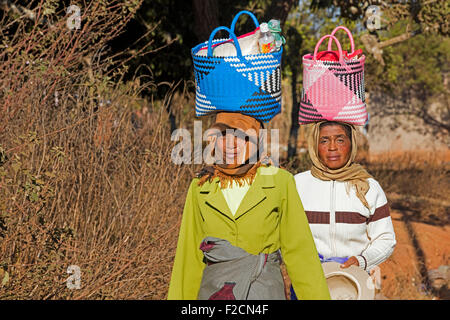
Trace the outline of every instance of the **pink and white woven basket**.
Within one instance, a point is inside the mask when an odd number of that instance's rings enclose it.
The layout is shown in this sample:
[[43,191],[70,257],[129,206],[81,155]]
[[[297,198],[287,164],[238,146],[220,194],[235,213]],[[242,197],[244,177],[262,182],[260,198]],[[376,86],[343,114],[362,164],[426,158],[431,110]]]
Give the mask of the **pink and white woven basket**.
[[[365,55],[356,56],[352,59],[345,59],[341,46],[338,40],[334,35],[337,31],[341,29],[346,31],[350,39],[351,45],[351,51],[350,56],[355,52],[355,48],[353,38],[350,31],[343,26],[339,26],[329,35],[323,36],[317,43],[313,54],[307,54],[303,56],[303,85],[299,110],[299,123],[304,124],[326,120],[343,122],[358,125],[364,125],[367,119],[367,111],[365,102],[364,69]],[[336,43],[338,50],[339,61],[326,61],[317,59],[318,51],[321,43],[329,37],[328,50],[330,52],[332,41]]]

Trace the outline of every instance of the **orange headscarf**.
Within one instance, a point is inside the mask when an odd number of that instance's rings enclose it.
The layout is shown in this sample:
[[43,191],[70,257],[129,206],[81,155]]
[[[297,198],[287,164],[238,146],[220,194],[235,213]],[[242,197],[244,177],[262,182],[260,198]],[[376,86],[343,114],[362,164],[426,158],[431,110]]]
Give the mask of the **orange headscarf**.
[[[199,185],[201,185],[207,181],[219,177],[222,189],[228,187],[233,180],[237,182],[240,185],[246,182],[251,184],[256,174],[257,168],[262,165],[261,160],[254,163],[249,162],[250,159],[254,159],[258,152],[259,132],[263,125],[257,120],[252,117],[238,113],[232,113],[222,112],[217,114],[216,121],[212,127],[221,131],[225,131],[227,129],[233,129],[238,130],[250,138],[246,143],[246,150],[245,157],[241,163],[238,161],[230,164],[224,163],[215,163],[211,166],[204,167],[199,175],[200,177]],[[213,136],[214,143],[216,143],[217,136]]]

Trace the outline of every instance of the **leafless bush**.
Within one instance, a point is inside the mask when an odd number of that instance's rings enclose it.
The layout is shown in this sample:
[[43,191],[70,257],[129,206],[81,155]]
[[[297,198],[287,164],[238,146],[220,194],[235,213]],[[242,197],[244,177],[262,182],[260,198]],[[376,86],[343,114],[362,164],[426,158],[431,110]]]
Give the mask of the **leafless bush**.
[[[155,86],[151,79],[139,78],[125,83],[126,61],[151,49],[151,43],[138,52],[114,54],[108,51],[108,41],[118,35],[135,13],[141,1],[92,1],[78,4],[82,9],[82,24],[79,30],[68,30],[66,12],[48,6],[51,1],[38,1],[29,6],[36,16],[33,21],[26,16],[4,15],[0,28],[4,40],[0,58],[0,203],[0,299],[162,299],[166,294],[180,214],[191,173],[184,167],[172,165],[170,161],[171,141],[165,102],[150,102],[141,98],[142,91]],[[67,268],[71,265],[80,266],[82,288],[70,290],[67,286]]]

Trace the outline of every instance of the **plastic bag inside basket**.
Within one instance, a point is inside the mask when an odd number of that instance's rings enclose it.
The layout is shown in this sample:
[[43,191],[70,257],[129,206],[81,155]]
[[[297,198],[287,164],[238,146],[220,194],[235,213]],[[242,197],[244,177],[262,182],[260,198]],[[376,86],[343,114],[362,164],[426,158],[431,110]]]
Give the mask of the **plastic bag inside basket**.
[[[258,40],[260,36],[260,31],[259,27],[251,32],[237,37],[241,51],[244,56],[247,55],[259,54]],[[212,46],[213,50],[213,56],[218,56],[222,57],[229,56],[237,56],[236,48],[231,39],[220,41]],[[198,51],[196,55],[203,56],[207,56],[208,47],[204,46]]]
[[[337,51],[322,51],[317,54],[317,60],[328,61],[339,61],[339,52]],[[362,50],[358,49],[352,53],[348,53],[346,50],[342,51],[344,58],[345,61],[354,60],[360,58],[362,54]]]

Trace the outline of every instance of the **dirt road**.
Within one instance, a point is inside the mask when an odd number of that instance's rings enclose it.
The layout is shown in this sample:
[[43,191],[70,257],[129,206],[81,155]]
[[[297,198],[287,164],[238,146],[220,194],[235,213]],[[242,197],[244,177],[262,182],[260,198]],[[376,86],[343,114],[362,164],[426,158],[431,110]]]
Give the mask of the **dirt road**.
[[413,222],[406,218],[402,212],[392,209],[391,214],[397,239],[397,244],[393,255],[386,261],[380,265],[381,273],[381,290],[383,295],[389,299],[430,299],[434,298],[445,299],[450,299],[447,289],[443,289],[438,292],[427,289],[427,285],[431,284],[432,280],[428,276],[428,271],[437,268],[442,265],[449,265],[450,249],[450,226],[444,226],[427,224],[419,222]]

